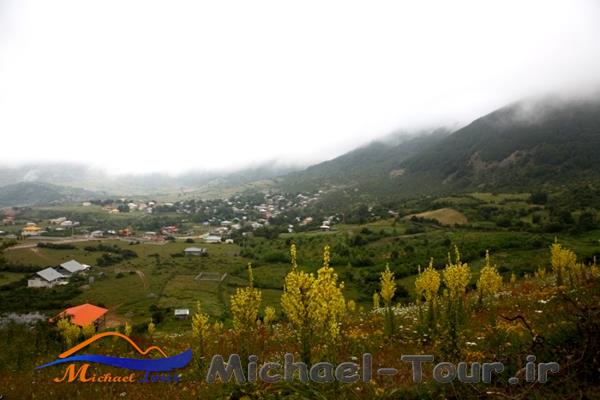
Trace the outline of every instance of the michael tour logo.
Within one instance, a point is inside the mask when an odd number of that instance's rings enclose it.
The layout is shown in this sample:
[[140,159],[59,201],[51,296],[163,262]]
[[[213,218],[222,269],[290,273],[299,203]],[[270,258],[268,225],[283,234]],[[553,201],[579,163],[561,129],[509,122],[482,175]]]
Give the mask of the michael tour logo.
[[[151,346],[143,350],[126,335],[116,332],[103,332],[90,338],[59,355],[57,360],[37,367],[39,369],[60,364],[68,364],[62,376],[54,378],[53,382],[99,382],[104,383],[117,382],[128,383],[139,382],[143,383],[152,382],[179,382],[179,375],[170,371],[185,367],[191,361],[192,355],[191,348],[170,358],[159,346]],[[108,336],[121,338],[129,344],[142,356],[147,356],[151,352],[159,353],[162,357],[154,359],[148,358],[144,359],[109,356],[94,354],[75,354],[94,342]],[[114,375],[110,373],[99,375],[90,371],[90,363],[102,364],[124,369],[141,372],[140,376],[135,372],[124,375]]]

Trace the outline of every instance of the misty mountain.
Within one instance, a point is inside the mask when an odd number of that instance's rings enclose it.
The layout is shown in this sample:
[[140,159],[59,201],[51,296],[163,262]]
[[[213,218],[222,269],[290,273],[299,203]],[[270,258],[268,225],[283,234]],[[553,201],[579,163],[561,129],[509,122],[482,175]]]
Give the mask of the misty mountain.
[[0,206],[25,206],[44,205],[69,202],[77,202],[102,197],[102,194],[89,191],[82,189],[63,186],[59,186],[40,182],[22,182],[0,187]]
[[312,190],[332,188],[351,187],[358,188],[365,191],[381,192],[383,189],[382,185],[391,184],[396,176],[403,175],[402,162],[411,157],[419,154],[448,135],[449,131],[443,127],[438,129],[409,134],[405,133],[397,133],[365,145],[331,160],[311,166],[302,171],[292,173],[281,179],[281,186],[287,190]]
[[157,196],[172,199],[196,197],[224,197],[247,188],[261,189],[274,188],[292,192],[325,189],[341,189],[372,197],[407,196],[431,193],[446,193],[476,190],[501,191],[531,191],[544,186],[600,181],[600,97],[592,100],[566,100],[554,98],[533,99],[513,103],[484,116],[453,132],[444,128],[414,133],[397,133],[373,142],[333,159],[300,170],[290,167],[280,167],[274,162],[230,172],[191,172],[175,176],[164,174],[129,175],[111,176],[97,169],[77,164],[34,164],[17,167],[0,167],[0,205],[27,205],[79,200],[102,196]]
[[525,190],[530,191],[545,185],[567,184],[600,179],[600,99],[565,100],[554,98],[545,98],[516,102],[482,117],[450,134],[441,129],[428,134],[403,138],[396,143],[374,142],[329,161],[312,166],[303,171],[291,174],[282,180],[282,188],[315,189],[324,186],[354,187],[361,192],[376,196],[409,196],[417,194],[478,190]]
[[110,175],[98,169],[81,164],[69,163],[51,163],[29,164],[18,166],[0,166],[0,193],[6,189],[1,186],[12,185],[18,183],[46,183],[51,185],[105,192],[114,196],[150,196],[160,194],[170,196],[205,194],[209,192],[213,195],[223,192],[229,192],[247,184],[254,184],[258,181],[266,180],[295,171],[296,167],[281,166],[274,162],[269,162],[238,170],[220,172],[208,171],[192,171],[177,175],[157,173],[121,175]]
[[589,181],[600,178],[600,99],[563,100],[554,98],[546,98],[518,102],[502,108],[480,118],[418,154],[404,161],[401,166],[406,169],[406,175],[397,178],[398,189],[421,187],[422,191],[431,192],[442,190],[482,189],[489,190],[530,190],[541,186]]

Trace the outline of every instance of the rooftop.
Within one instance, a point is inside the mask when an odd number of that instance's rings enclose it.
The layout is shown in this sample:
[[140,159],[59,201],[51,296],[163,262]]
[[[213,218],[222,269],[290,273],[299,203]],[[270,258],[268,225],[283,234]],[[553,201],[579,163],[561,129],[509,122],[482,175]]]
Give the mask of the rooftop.
[[50,267],[43,270],[37,272],[37,276],[38,275],[44,279],[49,282],[52,282],[58,279],[61,279],[66,277],[60,273],[53,268]]
[[83,327],[91,324],[106,314],[108,311],[107,309],[87,303],[85,304],[69,308],[68,308],[58,315],[59,317],[70,316],[73,324]]
[[74,260],[71,260],[61,264],[60,263],[60,267],[71,273],[82,271],[86,269],[86,267],[80,263]]

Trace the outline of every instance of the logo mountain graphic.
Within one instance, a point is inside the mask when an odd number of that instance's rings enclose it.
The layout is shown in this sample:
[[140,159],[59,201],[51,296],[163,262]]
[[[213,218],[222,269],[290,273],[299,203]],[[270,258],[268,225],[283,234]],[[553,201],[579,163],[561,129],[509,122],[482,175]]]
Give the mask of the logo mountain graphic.
[[[165,372],[184,367],[191,361],[192,355],[191,348],[177,355],[169,357],[159,346],[151,346],[143,350],[132,340],[127,336],[117,332],[105,332],[96,335],[77,345],[59,355],[57,360],[37,367],[36,369],[40,369],[59,364],[77,362],[88,362],[101,364],[133,370],[157,372]],[[135,349],[141,356],[146,356],[153,351],[158,353],[164,358],[150,359],[140,359],[88,354],[74,355],[74,354],[100,339],[108,336],[117,337],[123,339]]]

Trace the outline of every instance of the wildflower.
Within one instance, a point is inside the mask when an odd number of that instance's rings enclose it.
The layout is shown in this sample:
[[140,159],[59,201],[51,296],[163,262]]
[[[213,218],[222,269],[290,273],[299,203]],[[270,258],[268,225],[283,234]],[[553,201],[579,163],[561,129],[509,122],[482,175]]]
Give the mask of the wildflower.
[[290,246],[291,264],[292,269],[286,276],[284,282],[284,292],[281,297],[281,304],[284,312],[289,320],[295,328],[297,332],[305,330],[309,325],[308,313],[309,293],[314,281],[314,276],[303,271],[298,271],[297,264],[297,253],[295,243]]
[[204,351],[204,345],[206,341],[208,334],[209,322],[209,318],[207,314],[203,313],[200,302],[197,302],[196,307],[196,314],[192,318],[192,334],[194,338],[198,339],[200,352],[202,354]]
[[245,332],[254,328],[258,317],[258,312],[262,298],[262,294],[261,291],[253,287],[253,276],[251,264],[249,262],[248,266],[249,286],[244,288],[237,288],[235,294],[231,296],[231,308],[234,330],[239,333]]
[[263,320],[265,325],[270,326],[270,325],[276,318],[276,312],[274,308],[270,306],[265,307],[265,312]]
[[292,245],[290,251],[292,263],[292,269],[285,278],[284,287],[284,292],[281,298],[281,302],[283,310],[294,329],[301,346],[302,359],[310,362],[311,342],[318,338],[326,342],[334,342],[339,335],[340,324],[343,316],[346,312],[347,306],[342,292],[343,284],[337,282],[338,276],[330,266],[330,250],[328,245],[324,249],[322,266],[317,272],[317,276],[298,270],[296,262],[296,246]]
[[355,300],[348,300],[346,304],[347,311],[351,313],[355,312],[356,310],[356,303],[353,301]]
[[573,285],[573,269],[576,263],[576,255],[570,250],[562,247],[558,242],[557,238],[555,238],[555,242],[551,245],[551,262],[552,268],[557,278],[557,286],[563,286],[564,273],[568,273],[569,275],[571,285]]
[[481,270],[479,279],[477,283],[477,288],[479,292],[480,297],[479,298],[481,302],[484,297],[496,295],[502,284],[502,277],[498,272],[496,266],[491,264],[489,252],[486,249],[485,264]]
[[455,260],[453,263],[449,253],[448,258],[448,263],[444,271],[444,281],[449,290],[451,298],[457,298],[465,294],[466,286],[468,285],[471,275],[469,266],[461,261],[458,247],[455,246]]
[[386,265],[386,269],[381,275],[380,279],[381,293],[381,297],[386,305],[386,306],[390,306],[391,302],[396,290],[396,285],[394,275],[390,270],[388,265]]
[[297,251],[296,246],[295,244],[291,244],[290,248],[290,252],[292,268],[293,270],[297,269]]
[[223,331],[224,326],[223,322],[219,321],[215,321],[213,325],[213,331],[217,334]]
[[431,302],[437,295],[440,285],[441,281],[440,274],[433,267],[433,259],[431,259],[428,268],[417,276],[415,283],[415,287],[418,297],[424,296],[427,302]]
[[346,306],[344,297],[342,291],[344,284],[337,282],[338,276],[329,265],[330,259],[330,253],[329,246],[325,246],[323,256],[323,266],[317,271],[317,275],[312,284],[308,294],[309,301],[308,306],[308,315],[313,326],[318,333],[324,335],[328,339],[335,340],[339,334],[339,324],[346,311]]
[[379,293],[375,292],[373,295],[373,308],[376,310],[380,308],[380,297]]

